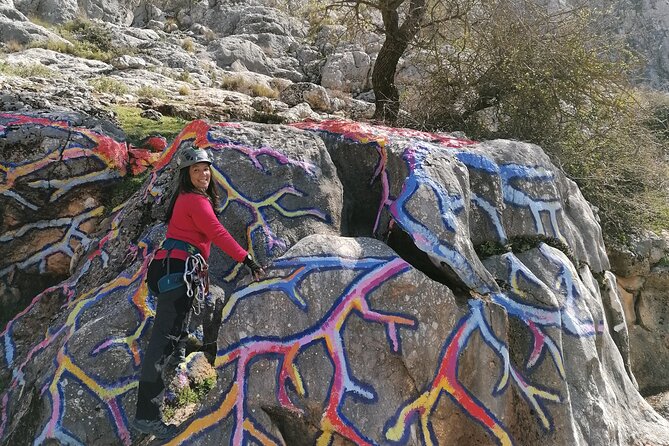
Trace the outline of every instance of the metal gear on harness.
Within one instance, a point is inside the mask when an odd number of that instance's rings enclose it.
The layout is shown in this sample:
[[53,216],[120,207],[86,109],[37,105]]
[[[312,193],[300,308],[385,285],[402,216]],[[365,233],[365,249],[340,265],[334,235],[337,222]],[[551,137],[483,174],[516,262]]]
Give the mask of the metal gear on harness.
[[191,302],[192,312],[189,310],[188,319],[188,324],[190,321],[191,313],[199,315],[204,304],[205,299],[209,292],[208,268],[208,264],[200,254],[190,255],[186,260],[183,279],[186,285],[186,294]]

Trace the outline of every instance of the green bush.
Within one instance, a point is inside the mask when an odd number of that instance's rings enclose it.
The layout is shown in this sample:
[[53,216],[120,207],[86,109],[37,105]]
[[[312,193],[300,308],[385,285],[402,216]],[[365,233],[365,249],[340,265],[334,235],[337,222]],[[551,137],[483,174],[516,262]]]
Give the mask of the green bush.
[[186,386],[176,391],[174,399],[170,401],[167,401],[163,409],[163,417],[168,420],[172,419],[176,414],[177,410],[191,404],[195,404],[200,403],[209,392],[215,387],[217,378],[214,376],[210,376],[198,382],[191,382]]
[[225,74],[221,79],[221,88],[225,90],[236,91],[240,91],[247,88],[248,84],[247,80],[243,77],[239,75],[231,74]]
[[251,96],[258,97],[276,98],[280,95],[276,90],[264,84],[257,83],[250,86],[250,90]]
[[59,73],[40,63],[28,64],[11,64],[1,61],[0,62],[0,73],[10,76],[20,77],[24,78],[35,77],[51,78],[59,76]]
[[186,38],[182,41],[181,48],[188,52],[193,52],[194,50],[194,43],[192,39],[190,38]]
[[121,128],[125,133],[129,142],[134,144],[138,144],[149,136],[156,135],[161,135],[169,140],[174,138],[186,125],[187,121],[179,118],[164,116],[158,121],[144,118],[139,115],[143,111],[137,107],[115,106],[113,110]]
[[5,48],[6,52],[10,53],[17,52],[21,51],[25,49],[25,45],[18,42],[18,41],[14,40],[10,40],[5,43]]
[[62,31],[78,38],[78,40],[84,40],[100,50],[104,52],[114,52],[117,48],[112,44],[111,31],[99,24],[83,19],[76,19],[66,23],[62,26]]
[[103,77],[89,81],[89,83],[97,92],[104,93],[111,93],[115,95],[124,95],[129,93],[129,89],[126,84],[116,79],[107,77]]
[[146,85],[139,87],[135,92],[136,95],[142,98],[165,98],[167,95],[164,89],[159,88]]
[[129,48],[123,48],[115,46],[112,41],[111,32],[102,25],[82,19],[76,19],[69,22],[54,30],[68,42],[52,40],[32,42],[29,47],[34,47],[43,48],[78,57],[88,59],[98,60],[107,62],[116,57],[123,54],[131,54],[135,52]]
[[[444,29],[434,30],[433,46],[415,61],[427,71],[426,80],[407,87],[404,93],[404,105],[411,118],[405,125],[433,130],[460,131],[475,139],[507,138],[532,142],[541,146],[558,166],[579,185],[585,197],[598,208],[606,240],[619,240],[642,228],[669,227],[669,220],[663,218],[667,204],[667,165],[663,158],[662,134],[666,134],[666,118],[669,107],[649,105],[648,101],[631,87],[629,80],[639,67],[637,60],[622,41],[612,36],[594,33],[595,23],[605,23],[605,10],[601,15],[583,8],[551,14],[531,1],[521,1],[520,6],[500,0],[493,0],[484,8],[474,8]],[[666,117],[653,121],[659,128],[648,126],[649,120],[657,115]]]

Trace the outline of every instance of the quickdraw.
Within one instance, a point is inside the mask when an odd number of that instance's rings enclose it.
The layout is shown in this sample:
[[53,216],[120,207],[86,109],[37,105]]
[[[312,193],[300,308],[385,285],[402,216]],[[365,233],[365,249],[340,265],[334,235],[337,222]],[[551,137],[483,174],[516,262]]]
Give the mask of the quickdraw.
[[[186,285],[186,292],[189,299],[192,303],[192,313],[199,315],[204,305],[205,299],[209,292],[208,268],[208,264],[200,254],[190,255],[186,260],[183,276],[183,280]],[[190,311],[189,318],[190,320]]]

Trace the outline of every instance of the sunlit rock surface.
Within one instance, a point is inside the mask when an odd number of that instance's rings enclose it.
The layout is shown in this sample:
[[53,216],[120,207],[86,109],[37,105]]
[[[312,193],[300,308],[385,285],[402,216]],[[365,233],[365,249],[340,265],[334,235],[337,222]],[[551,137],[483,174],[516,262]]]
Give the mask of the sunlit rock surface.
[[[215,249],[211,259],[213,294],[200,326],[191,327],[218,372],[217,383],[171,444],[424,444],[459,445],[492,444],[669,445],[669,424],[640,397],[629,370],[626,337],[614,334],[624,308],[607,275],[609,266],[595,217],[575,185],[558,172],[538,146],[506,141],[477,142],[440,135],[341,121],[305,122],[289,126],[194,121],[150,163],[152,168],[139,191],[95,226],[101,236],[92,238],[84,252],[71,258],[72,275],[42,292],[3,328],[1,345],[0,437],[3,443],[132,444],[140,438],[130,428],[140,364],[156,309],[144,283],[146,268],[165,230],[162,218],[176,168],[175,155],[186,146],[210,149],[214,159],[214,178],[221,193],[220,218],[238,241],[268,266],[268,278],[253,284],[246,273]],[[20,164],[3,160],[3,200],[14,200],[15,213],[36,203],[33,191],[44,179],[10,183]],[[52,209],[64,209],[74,197],[93,194],[75,180],[84,174],[74,161],[60,159],[60,195],[49,202]],[[35,247],[34,238],[48,236],[17,218],[0,237],[0,248],[7,259],[17,249],[11,240],[25,233],[23,245]],[[4,138],[18,127],[29,137],[37,129],[74,129],[69,123],[52,121],[35,128],[5,125]],[[47,248],[30,253],[46,265],[51,255]],[[34,151],[28,164],[47,160],[49,151]],[[66,139],[55,146],[75,151],[76,143]],[[23,117],[14,115],[3,118],[18,123]]]

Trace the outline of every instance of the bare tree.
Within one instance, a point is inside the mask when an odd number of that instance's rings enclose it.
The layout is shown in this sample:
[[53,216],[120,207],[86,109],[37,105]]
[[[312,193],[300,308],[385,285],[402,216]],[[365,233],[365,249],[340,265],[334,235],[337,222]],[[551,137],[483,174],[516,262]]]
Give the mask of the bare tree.
[[400,108],[400,94],[395,78],[399,62],[409,47],[423,43],[432,37],[421,34],[424,29],[434,30],[446,22],[460,15],[461,3],[466,3],[471,0],[460,1],[450,5],[447,0],[337,0],[333,2],[327,2],[326,10],[347,10],[352,12],[358,28],[372,28],[386,38],[377,56],[372,73],[372,84],[375,95],[375,110],[374,119],[390,124],[396,123]]
[[[387,123],[394,124],[397,120],[400,106],[399,99],[399,91],[395,83],[395,75],[399,61],[411,42],[415,38],[419,31],[426,15],[426,0],[411,0],[407,2],[403,0],[380,0],[375,5],[381,13],[383,20],[385,40],[378,54],[372,73],[372,83],[375,96],[375,111],[374,118]],[[409,3],[402,21],[400,17],[400,9],[404,3]]]

